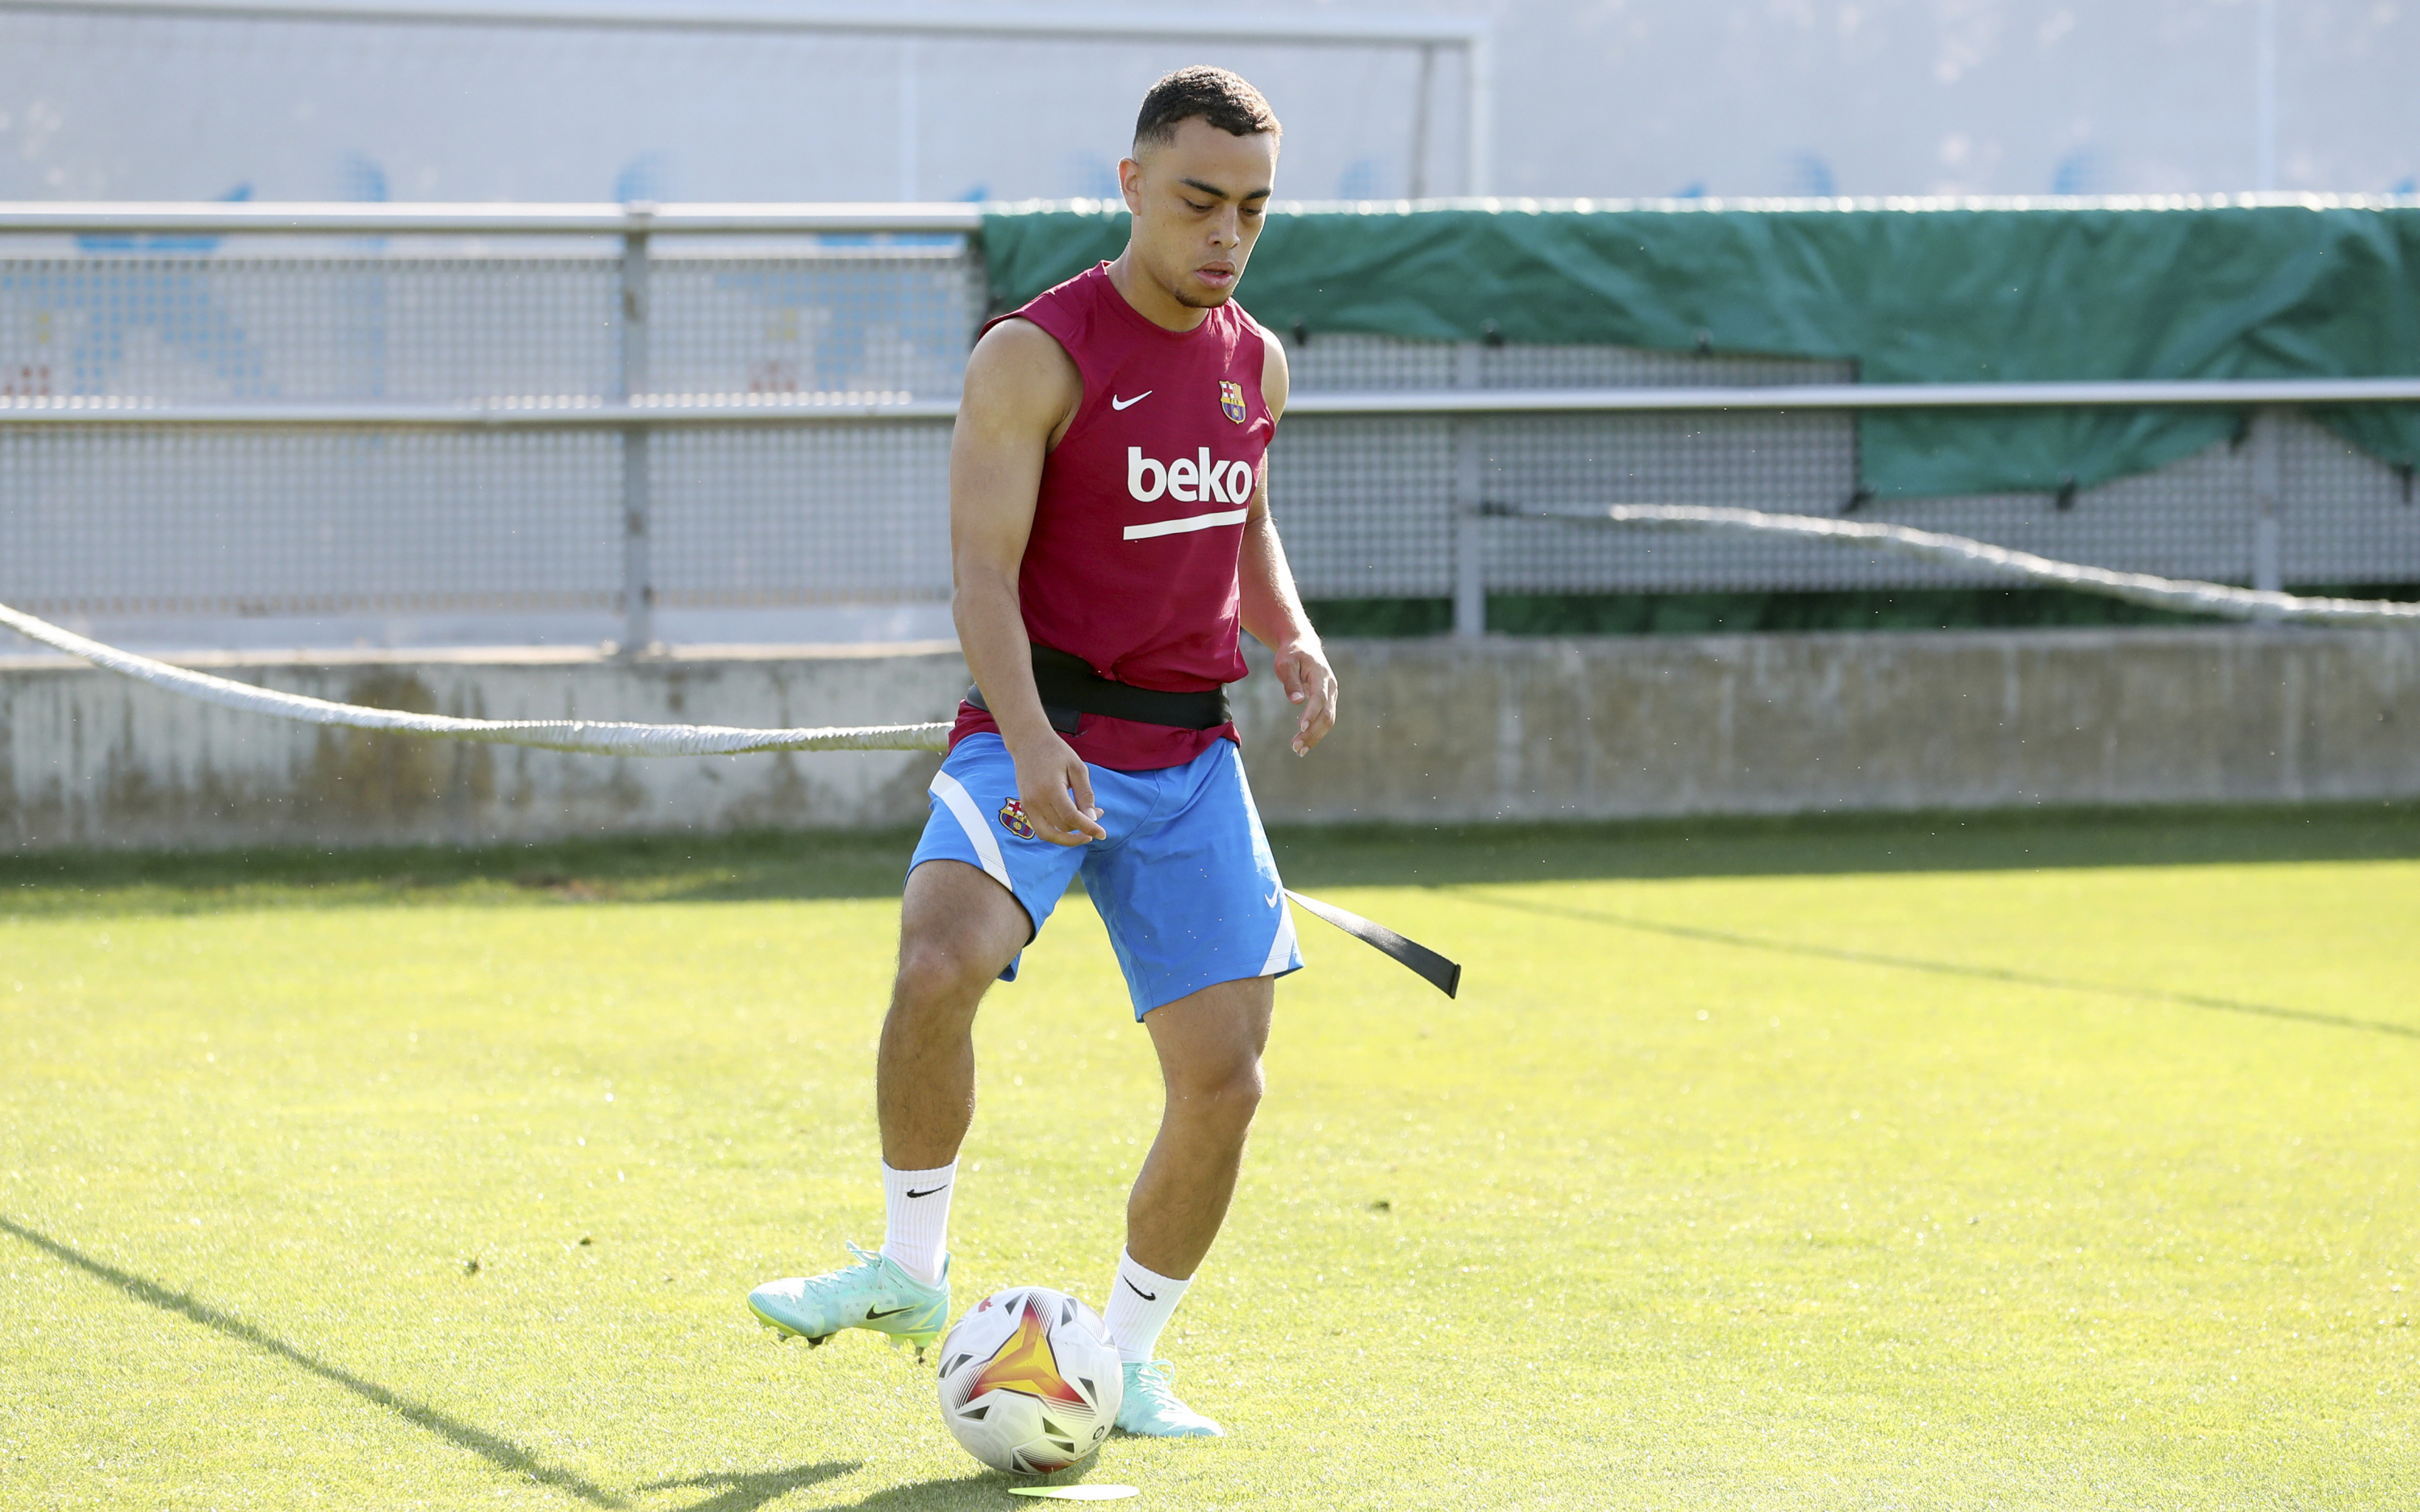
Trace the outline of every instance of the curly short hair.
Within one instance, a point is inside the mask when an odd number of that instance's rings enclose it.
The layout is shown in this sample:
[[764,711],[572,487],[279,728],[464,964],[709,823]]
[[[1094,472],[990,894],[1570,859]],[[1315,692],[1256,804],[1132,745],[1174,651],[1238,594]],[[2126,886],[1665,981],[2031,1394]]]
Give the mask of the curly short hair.
[[1134,137],[1135,147],[1172,143],[1179,124],[1195,116],[1233,136],[1281,135],[1281,127],[1264,97],[1246,80],[1230,70],[1211,66],[1190,66],[1160,78],[1146,93],[1138,116]]

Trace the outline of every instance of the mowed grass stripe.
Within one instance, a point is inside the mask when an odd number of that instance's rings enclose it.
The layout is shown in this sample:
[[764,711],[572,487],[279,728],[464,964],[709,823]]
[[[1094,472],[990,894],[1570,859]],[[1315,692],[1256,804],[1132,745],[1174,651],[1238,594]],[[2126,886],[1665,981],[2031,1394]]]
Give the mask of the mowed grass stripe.
[[[1821,870],[1639,877],[1611,843],[1596,878],[1564,841],[1425,842],[1444,887],[1368,886],[1347,839],[1326,861],[1294,844],[1290,877],[1466,960],[1466,996],[1451,1003],[1357,943],[1306,920],[1311,969],[1282,986],[1270,1088],[1234,1220],[1168,1341],[1183,1388],[1236,1431],[1216,1446],[1115,1443],[1095,1475],[1189,1506],[2402,1506],[2417,1485],[2412,1350],[2414,1050],[2404,1037],[1995,979],[2009,971],[2407,1024],[2420,868],[2404,859],[2247,858],[2141,868],[1863,870],[1838,830]],[[0,916],[0,1210],[14,1223],[633,1507],[999,1507],[1008,1501],[932,1421],[930,1375],[864,1337],[780,1350],[746,1324],[743,1289],[879,1237],[868,1068],[896,908],[883,897],[782,895],[778,877],[816,872],[811,843],[781,872],[747,845],[515,884],[490,874],[396,888],[355,873],[335,908],[311,885],[227,877]],[[0,1238],[0,1332],[14,1350],[0,1421],[15,1494],[42,1506],[581,1505],[579,1498],[333,1380],[14,1238]],[[1157,1090],[1096,918],[1073,897],[980,1025],[985,1095],[958,1205],[959,1303],[1016,1281],[1100,1294]],[[1978,969],[1945,973],[1612,927],[1573,913]],[[1557,881],[1506,882],[1548,858]]]

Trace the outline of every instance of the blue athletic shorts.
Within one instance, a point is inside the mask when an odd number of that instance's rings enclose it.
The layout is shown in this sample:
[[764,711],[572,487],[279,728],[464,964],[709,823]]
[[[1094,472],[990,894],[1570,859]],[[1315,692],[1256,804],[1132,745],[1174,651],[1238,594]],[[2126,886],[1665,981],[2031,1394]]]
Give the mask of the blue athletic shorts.
[[[1081,846],[1061,846],[1036,837],[1021,812],[1013,760],[998,733],[970,734],[953,750],[930,784],[931,813],[908,869],[942,857],[978,867],[1010,890],[1038,932],[1079,872],[1125,975],[1138,1021],[1153,1009],[1223,981],[1288,974],[1302,967],[1290,911],[1233,742],[1222,739],[1186,765],[1140,773],[1091,767],[1094,802],[1109,838]],[[1014,981],[1017,964],[1013,960],[1001,978]]]

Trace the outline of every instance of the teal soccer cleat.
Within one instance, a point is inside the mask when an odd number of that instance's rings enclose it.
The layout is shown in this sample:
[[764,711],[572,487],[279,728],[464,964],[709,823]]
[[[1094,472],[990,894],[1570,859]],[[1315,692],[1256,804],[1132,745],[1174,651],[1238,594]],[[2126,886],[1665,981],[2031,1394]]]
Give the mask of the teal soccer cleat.
[[1174,1396],[1170,1384],[1170,1365],[1165,1361],[1127,1362],[1123,1366],[1124,1389],[1116,1427],[1125,1433],[1155,1437],[1222,1437],[1223,1430],[1218,1423],[1193,1411]]
[[944,1257],[940,1280],[930,1287],[911,1276],[895,1261],[850,1243],[847,1247],[859,1263],[815,1277],[783,1279],[760,1285],[749,1294],[748,1304],[752,1314],[783,1339],[796,1335],[817,1346],[843,1328],[862,1328],[886,1335],[893,1345],[912,1343],[920,1354],[945,1331],[949,1313],[949,1260]]

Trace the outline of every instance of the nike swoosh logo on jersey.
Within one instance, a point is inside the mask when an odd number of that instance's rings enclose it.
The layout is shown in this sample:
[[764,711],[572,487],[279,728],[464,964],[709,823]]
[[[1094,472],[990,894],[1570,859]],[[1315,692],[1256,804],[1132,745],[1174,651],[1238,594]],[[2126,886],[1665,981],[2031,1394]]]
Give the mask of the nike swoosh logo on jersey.
[[1272,907],[1276,906],[1281,889],[1273,889],[1264,900],[1264,905]]
[[1137,1295],[1148,1302],[1154,1302],[1157,1300],[1156,1293],[1144,1291],[1128,1278],[1122,1278]]
[[1131,398],[1121,398],[1112,393],[1112,410],[1122,411],[1140,402],[1156,391],[1147,391]]
[[947,1189],[948,1183],[923,1191],[917,1191],[912,1189],[907,1190],[906,1196],[911,1199],[932,1195]]

